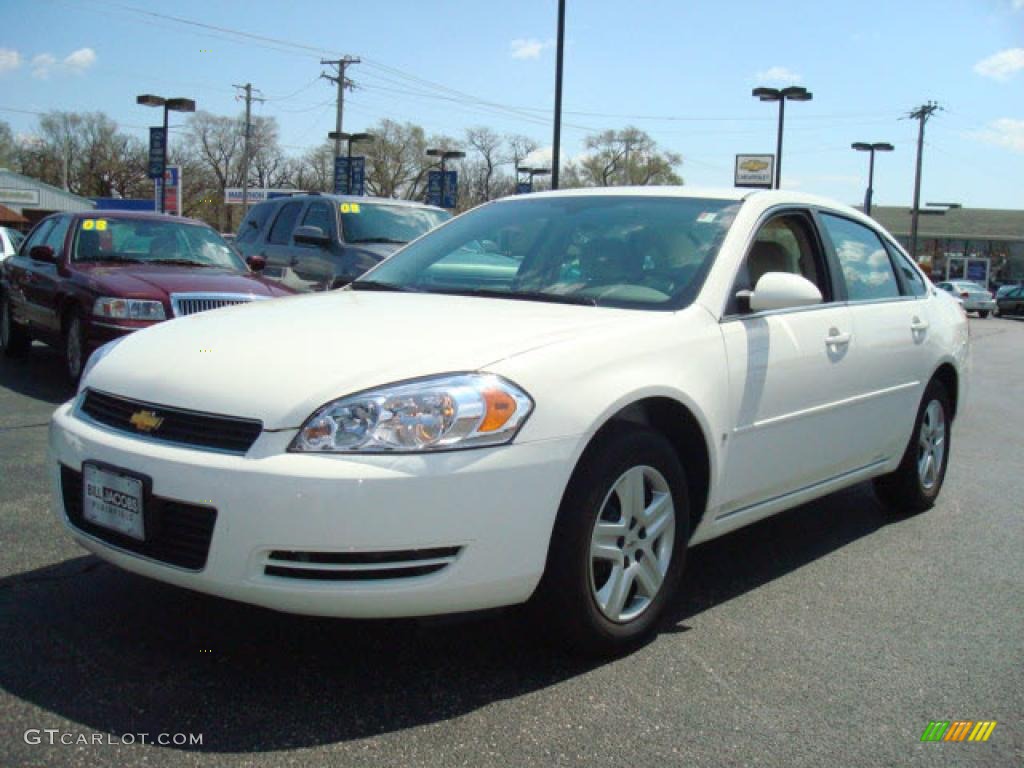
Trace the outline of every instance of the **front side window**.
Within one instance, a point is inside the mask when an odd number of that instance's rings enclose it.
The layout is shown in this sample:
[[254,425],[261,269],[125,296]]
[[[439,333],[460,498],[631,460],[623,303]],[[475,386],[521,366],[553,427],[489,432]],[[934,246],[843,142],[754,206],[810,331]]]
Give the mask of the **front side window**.
[[284,204],[278,214],[271,229],[268,242],[272,244],[287,244],[295,227],[302,206],[301,202],[295,201]]
[[334,229],[332,225],[332,216],[333,210],[331,206],[323,202],[315,202],[310,204],[302,220],[302,226],[314,226],[320,228],[323,233],[329,236],[333,233]]
[[[737,277],[731,301],[735,303],[735,295],[738,291],[755,289],[758,281],[766,272],[783,272],[801,276],[818,286],[826,302],[830,300],[831,292],[824,267],[824,261],[818,241],[807,214],[793,212],[773,217],[760,228]],[[731,305],[727,313],[734,313],[738,308]]]
[[878,236],[870,229],[854,221],[823,212],[821,219],[834,247],[846,286],[849,300],[854,301],[895,298],[900,296],[899,286],[887,252]]
[[733,201],[673,197],[579,196],[496,202],[470,211],[391,257],[353,286],[470,295],[507,296],[511,298],[643,308],[678,308],[693,300],[741,203]]
[[246,269],[241,260],[219,234],[205,226],[174,221],[126,218],[122,219],[86,218],[79,222],[76,237],[72,249],[72,262],[91,262],[162,263],[185,266],[226,268],[241,271]]
[[54,218],[46,219],[31,232],[24,244],[24,255],[28,256],[32,247],[43,244],[47,236],[52,229],[56,221],[56,217]]
[[246,244],[256,242],[260,235],[273,208],[273,204],[263,203],[251,208],[242,223],[237,236],[237,242],[241,244]]
[[429,208],[371,203],[340,203],[339,208],[342,218],[344,241],[351,244],[370,243],[381,243],[404,244],[417,238],[451,218],[451,214],[446,212]]
[[46,236],[44,244],[50,246],[55,254],[60,257],[62,253],[65,239],[68,231],[71,220],[69,216],[63,216],[58,218],[55,224]]

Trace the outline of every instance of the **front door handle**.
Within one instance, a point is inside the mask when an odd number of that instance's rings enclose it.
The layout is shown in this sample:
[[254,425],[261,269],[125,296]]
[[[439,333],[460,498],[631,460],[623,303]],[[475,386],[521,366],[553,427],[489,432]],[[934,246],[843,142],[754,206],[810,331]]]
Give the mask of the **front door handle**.
[[916,315],[912,320],[911,327],[912,331],[916,332],[920,332],[925,331],[929,328],[929,322],[920,320]]
[[836,347],[849,345],[853,334],[840,332],[836,329],[832,328],[825,340],[827,346],[836,346]]

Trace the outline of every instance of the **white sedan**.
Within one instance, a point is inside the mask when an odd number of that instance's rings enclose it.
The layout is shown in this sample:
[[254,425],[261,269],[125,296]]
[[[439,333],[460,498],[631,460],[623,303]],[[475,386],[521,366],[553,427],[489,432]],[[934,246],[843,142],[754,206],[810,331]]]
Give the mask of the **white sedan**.
[[893,509],[922,510],[934,504],[946,472],[953,419],[966,397],[968,325],[957,300],[934,288],[888,233],[857,211],[823,199],[785,192],[698,192],[667,187],[529,194],[481,206],[420,238],[344,290],[212,311],[166,323],[102,347],[89,362],[76,398],[56,409],[49,434],[54,506],[63,525],[86,549],[128,570],[195,590],[295,613],[356,617],[422,616],[528,603],[575,648],[619,652],[649,636],[681,581],[687,548],[868,478]]

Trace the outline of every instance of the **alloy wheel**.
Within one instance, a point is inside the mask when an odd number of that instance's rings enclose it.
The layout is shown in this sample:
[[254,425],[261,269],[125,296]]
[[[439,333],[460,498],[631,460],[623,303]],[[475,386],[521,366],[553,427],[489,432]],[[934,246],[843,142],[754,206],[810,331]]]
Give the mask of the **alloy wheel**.
[[616,480],[601,506],[591,537],[589,579],[592,596],[600,612],[612,622],[623,623],[636,619],[649,607],[661,589],[672,558],[675,538],[675,509],[669,484],[659,471],[649,466],[635,466],[625,472]]
[[929,491],[934,488],[939,479],[946,450],[946,427],[944,410],[942,404],[937,400],[932,400],[926,408],[921,423],[918,445],[918,477],[924,490]]

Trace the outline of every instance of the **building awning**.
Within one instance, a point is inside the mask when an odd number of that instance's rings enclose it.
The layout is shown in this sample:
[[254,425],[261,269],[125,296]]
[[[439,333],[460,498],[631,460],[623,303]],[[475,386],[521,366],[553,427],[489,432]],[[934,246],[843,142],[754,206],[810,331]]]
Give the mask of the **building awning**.
[[0,205],[0,225],[15,226],[28,224],[29,220],[23,216],[1,204]]

